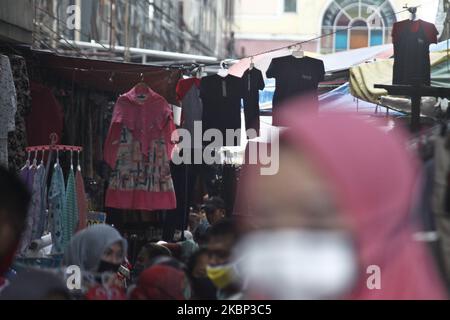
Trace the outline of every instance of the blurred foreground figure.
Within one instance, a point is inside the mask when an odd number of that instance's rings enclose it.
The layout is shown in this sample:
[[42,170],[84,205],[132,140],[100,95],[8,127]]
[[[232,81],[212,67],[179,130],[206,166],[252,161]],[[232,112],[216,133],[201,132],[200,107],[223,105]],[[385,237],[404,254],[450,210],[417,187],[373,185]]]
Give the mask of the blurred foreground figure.
[[246,298],[267,299],[440,299],[445,297],[441,281],[438,277],[432,260],[422,243],[413,241],[412,209],[417,195],[417,178],[420,172],[419,162],[406,148],[406,137],[400,132],[387,134],[377,127],[377,122],[370,124],[356,115],[344,114],[328,114],[314,115],[291,110],[284,115],[284,122],[290,125],[280,136],[280,171],[274,176],[261,176],[258,164],[243,169],[242,187],[243,197],[236,211],[248,232],[238,245],[233,261],[239,261],[240,276],[246,280]]
[[30,197],[29,193],[18,177],[0,166],[0,289],[4,286],[5,280],[3,277],[10,267],[13,260],[20,241],[21,235],[24,229]]

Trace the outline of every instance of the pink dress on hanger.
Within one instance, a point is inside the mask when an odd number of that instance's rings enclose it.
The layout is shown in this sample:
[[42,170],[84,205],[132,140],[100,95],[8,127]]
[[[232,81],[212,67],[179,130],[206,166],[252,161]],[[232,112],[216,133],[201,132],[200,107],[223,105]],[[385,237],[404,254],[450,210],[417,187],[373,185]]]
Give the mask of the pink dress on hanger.
[[[106,196],[106,207],[122,209],[144,210],[149,211],[176,208],[176,198],[170,168],[170,160],[174,145],[171,141],[171,136],[175,129],[172,111],[165,99],[149,88],[135,87],[127,93],[119,97],[114,110],[111,124],[105,145],[104,154],[104,159],[113,170],[109,182],[109,186]],[[140,99],[139,94],[145,94],[146,99]]]

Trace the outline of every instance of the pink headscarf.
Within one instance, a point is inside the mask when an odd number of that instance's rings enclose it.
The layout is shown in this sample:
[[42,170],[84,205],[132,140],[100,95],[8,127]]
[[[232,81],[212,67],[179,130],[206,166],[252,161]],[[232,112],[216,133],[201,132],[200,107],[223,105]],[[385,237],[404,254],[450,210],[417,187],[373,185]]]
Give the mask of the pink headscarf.
[[[348,299],[442,299],[446,297],[441,280],[438,276],[431,257],[422,243],[414,242],[411,209],[420,170],[419,160],[406,149],[406,134],[402,132],[385,133],[377,127],[377,122],[369,123],[355,114],[314,114],[298,111],[302,101],[296,101],[291,108],[286,108],[283,119],[290,129],[282,134],[281,139],[300,151],[306,157],[310,159],[328,180],[338,202],[339,214],[345,214],[352,225],[352,231],[357,243],[360,267],[360,279],[350,296],[342,297]],[[366,273],[367,268],[373,265],[379,266],[381,270],[381,289],[370,290],[366,282],[370,275]],[[237,214],[248,214],[245,209]],[[243,174],[251,174],[252,168]],[[242,179],[245,187],[245,175]]]

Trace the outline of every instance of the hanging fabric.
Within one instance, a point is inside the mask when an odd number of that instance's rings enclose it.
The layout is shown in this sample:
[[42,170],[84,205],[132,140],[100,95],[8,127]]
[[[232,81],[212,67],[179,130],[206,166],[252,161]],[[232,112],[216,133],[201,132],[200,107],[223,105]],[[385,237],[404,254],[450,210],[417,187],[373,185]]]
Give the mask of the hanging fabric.
[[31,214],[33,218],[32,236],[32,240],[40,239],[44,233],[46,216],[46,197],[47,193],[46,191],[47,187],[46,182],[46,168],[43,161],[44,153],[42,153],[42,158],[41,162],[38,167],[34,178],[32,199],[31,206]]
[[60,138],[62,135],[64,118],[63,113],[63,109],[53,94],[51,89],[36,82],[31,82],[32,110],[26,119],[26,131],[28,144],[32,146],[40,145],[44,145],[48,143],[49,136],[53,133],[56,133]]
[[78,154],[78,166],[76,172],[76,176],[75,180],[76,188],[77,206],[78,210],[78,223],[75,231],[81,231],[87,227],[87,220],[88,206],[86,193],[85,191],[84,180],[82,175],[80,162],[79,153]]
[[0,165],[8,169],[8,133],[15,131],[15,116],[17,109],[17,102],[16,91],[14,83],[10,61],[8,57],[0,54]]
[[193,147],[193,141],[196,139],[194,131],[194,123],[202,121],[203,106],[202,102],[200,98],[200,86],[201,80],[197,78],[190,78],[188,79],[184,79],[179,81],[176,89],[177,96],[177,100],[181,103],[182,111],[182,128],[186,129],[190,133],[191,137],[191,144]]
[[68,245],[77,227],[78,223],[78,215],[77,198],[75,182],[75,176],[74,171],[72,166],[69,171],[65,195],[65,203],[63,213],[63,244],[64,248]]
[[[34,177],[36,173],[36,167],[34,162],[32,166],[30,163],[30,154],[27,162],[20,172],[19,175],[21,179],[24,183],[31,195],[33,191]],[[21,242],[19,252],[23,254],[25,253],[32,239],[31,239],[33,220],[32,218],[31,207],[29,207],[25,224],[24,232],[22,234]]]
[[31,180],[32,178],[31,187],[31,201],[28,212],[27,219],[27,225],[23,237],[23,251],[25,252],[32,240],[37,239],[32,236],[36,232],[35,228],[36,222],[40,213],[41,201],[41,191],[43,179],[45,178],[45,168],[42,166],[37,167],[37,153],[35,153],[33,164],[29,167],[29,171],[28,175]]
[[26,63],[24,58],[17,55],[9,56],[15,87],[17,94],[17,111],[15,117],[15,130],[8,135],[8,161],[10,170],[14,172],[18,172],[25,161],[27,157],[25,149],[28,145],[27,140],[25,119],[31,111],[31,97],[30,86]]
[[51,232],[52,236],[52,254],[59,254],[63,253],[64,247],[63,248],[64,242],[63,226],[67,224],[67,217],[64,216],[65,188],[64,178],[62,169],[58,161],[55,165],[51,182],[48,196],[49,210],[49,228]]
[[104,159],[113,170],[110,177],[106,198],[106,207],[121,209],[129,209],[150,211],[176,208],[176,199],[170,169],[170,160],[174,146],[171,140],[171,135],[175,129],[172,112],[166,100],[145,85],[138,85],[127,93],[119,97],[115,106],[112,121],[106,141],[104,152]]
[[312,99],[309,107],[313,109],[318,109],[318,83],[324,80],[325,72],[324,64],[322,60],[309,57],[298,58],[292,55],[285,56],[273,59],[266,74],[268,78],[276,78],[276,87],[273,102],[273,125],[279,126],[283,125],[279,119],[278,114],[279,108],[286,102],[295,97],[305,95],[310,95]]

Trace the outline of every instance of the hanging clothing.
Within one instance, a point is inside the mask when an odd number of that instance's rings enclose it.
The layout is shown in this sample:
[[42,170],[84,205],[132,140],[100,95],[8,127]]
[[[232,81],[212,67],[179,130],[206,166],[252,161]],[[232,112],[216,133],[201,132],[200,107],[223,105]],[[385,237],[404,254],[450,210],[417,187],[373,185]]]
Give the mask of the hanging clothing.
[[394,47],[394,61],[393,84],[408,85],[413,85],[417,80],[421,84],[430,85],[431,72],[430,67],[430,56],[429,47],[431,43],[437,43],[437,38],[438,32],[435,25],[421,20],[414,21],[410,20],[404,20],[393,24],[392,36]]
[[246,130],[250,129],[254,129],[257,133],[258,137],[260,132],[260,117],[259,94],[259,90],[264,90],[265,86],[263,76],[261,71],[255,68],[249,69],[244,72],[242,79],[244,87],[244,107]]
[[[121,209],[128,209],[152,211],[166,209],[172,209],[176,207],[176,199],[170,169],[170,161],[174,145],[171,140],[171,136],[175,129],[172,112],[166,100],[149,88],[135,87],[127,93],[119,97],[115,107],[111,125],[105,144],[104,159],[113,170],[110,176],[106,199],[106,207]],[[139,98],[142,94],[146,96],[145,100]]]
[[0,166],[8,167],[8,133],[15,130],[15,116],[17,109],[17,100],[16,93],[10,61],[8,57],[0,54]]
[[84,181],[81,172],[81,170],[77,170],[76,175],[76,182],[75,180],[76,186],[77,207],[78,209],[78,222],[77,226],[76,231],[79,231],[85,229],[87,225],[87,219],[88,207],[87,198],[84,185]]
[[37,167],[36,173],[34,177],[32,199],[30,206],[30,210],[33,221],[32,232],[31,240],[39,239],[43,235],[45,230],[46,202],[46,166],[42,164]]
[[[32,213],[32,209],[31,205],[28,209],[24,230],[22,234],[21,242],[19,250],[20,253],[24,254],[32,240],[33,217]],[[33,193],[34,179],[37,170],[35,166],[30,166],[26,165],[26,166],[22,168],[19,175],[21,179],[24,183],[31,195]]]
[[66,247],[73,235],[75,231],[78,224],[78,215],[77,198],[75,182],[75,175],[73,169],[70,169],[67,181],[65,196],[65,200],[63,214],[63,241],[64,247]]
[[20,56],[14,55],[9,57],[14,80],[14,83],[17,95],[17,111],[15,117],[15,131],[9,133],[8,138],[8,156],[9,168],[14,172],[18,172],[27,159],[26,148],[28,145],[27,140],[25,119],[31,111],[31,96],[29,79],[25,59]]
[[193,146],[195,137],[194,132],[194,122],[198,121],[198,122],[202,121],[203,107],[202,101],[200,98],[200,86],[201,80],[197,78],[190,78],[190,79],[179,80],[176,90],[177,96],[177,100],[181,102],[182,112],[182,128],[186,129],[190,133],[191,137],[191,146]]
[[309,108],[318,109],[318,86],[320,82],[324,80],[325,72],[324,64],[322,60],[309,57],[297,58],[292,55],[285,56],[273,59],[266,73],[267,78],[276,78],[276,87],[273,100],[273,125],[282,126],[278,115],[280,106],[287,102],[291,99],[301,95],[311,95],[312,99]]
[[244,97],[242,79],[229,74],[225,77],[216,74],[211,76],[204,77],[201,81],[200,94],[203,104],[203,132],[209,129],[219,129],[224,139],[223,145],[232,146],[237,146],[240,142],[240,137],[229,141],[225,140],[227,128],[235,130],[241,129],[241,101]]
[[63,113],[62,108],[49,88],[34,82],[31,83],[32,107],[32,111],[26,119],[26,131],[28,144],[32,146],[41,145],[48,145],[50,140],[50,135],[55,132],[61,140],[63,125]]
[[52,254],[58,254],[63,253],[64,249],[64,243],[63,224],[64,222],[63,217],[64,213],[65,191],[65,187],[64,178],[61,166],[57,163],[54,168],[48,196],[49,210],[49,228],[51,232],[52,236]]

